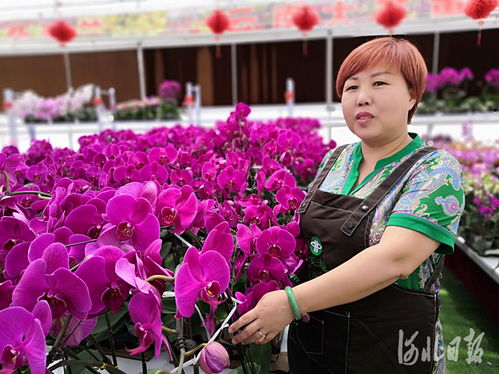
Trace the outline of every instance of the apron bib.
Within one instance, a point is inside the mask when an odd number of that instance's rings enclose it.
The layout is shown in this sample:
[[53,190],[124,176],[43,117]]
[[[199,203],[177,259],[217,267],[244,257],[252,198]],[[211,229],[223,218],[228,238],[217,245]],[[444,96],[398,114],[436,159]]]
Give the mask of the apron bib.
[[[288,341],[288,355],[291,373],[295,374],[344,373],[362,374],[375,372],[388,373],[432,374],[434,364],[435,326],[438,316],[438,295],[428,292],[438,277],[443,265],[443,256],[423,291],[406,290],[393,284],[373,294],[354,302],[310,313],[310,322],[296,321],[290,325]],[[344,263],[369,246],[369,235],[376,206],[422,156],[435,150],[429,147],[421,149],[401,164],[365,199],[345,195],[328,193],[318,189],[345,146],[337,148],[324,167],[299,208],[301,236],[310,246],[310,258],[305,261],[297,275],[306,279],[317,275],[320,269],[331,270]],[[412,347],[417,347],[416,360],[413,351],[409,361],[407,353]]]

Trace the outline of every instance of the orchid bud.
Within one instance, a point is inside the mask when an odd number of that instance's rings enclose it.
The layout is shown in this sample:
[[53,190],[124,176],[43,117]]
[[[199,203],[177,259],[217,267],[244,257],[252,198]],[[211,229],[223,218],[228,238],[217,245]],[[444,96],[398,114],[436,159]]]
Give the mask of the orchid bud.
[[230,361],[228,353],[224,347],[220,343],[216,342],[212,342],[207,345],[202,350],[198,361],[201,369],[207,374],[219,373],[230,366]]

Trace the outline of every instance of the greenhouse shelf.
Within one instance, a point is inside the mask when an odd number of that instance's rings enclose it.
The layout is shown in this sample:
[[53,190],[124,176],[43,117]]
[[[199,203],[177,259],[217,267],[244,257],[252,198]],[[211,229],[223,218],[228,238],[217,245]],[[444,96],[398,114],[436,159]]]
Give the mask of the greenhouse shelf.
[[457,246],[474,262],[487,274],[499,285],[499,257],[493,256],[489,257],[481,256],[475,251],[467,245],[462,237],[458,237],[456,243]]
[[463,239],[459,237],[456,241],[456,251],[451,255],[445,257],[445,265],[464,286],[472,293],[488,316],[499,326],[499,299],[497,296],[499,293],[499,270],[497,267],[499,263],[499,257],[486,257],[482,256],[466,245]]

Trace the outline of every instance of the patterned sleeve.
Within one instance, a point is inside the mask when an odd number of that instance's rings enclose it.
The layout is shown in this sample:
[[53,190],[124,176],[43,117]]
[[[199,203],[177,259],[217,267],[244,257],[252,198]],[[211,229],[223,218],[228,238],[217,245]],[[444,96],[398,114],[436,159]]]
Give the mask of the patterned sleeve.
[[436,253],[449,254],[454,251],[454,244],[460,218],[464,208],[464,199],[463,176],[461,165],[453,156],[444,151],[439,150],[429,155],[427,159],[416,168],[402,190],[386,225],[399,226],[418,231],[441,243]]

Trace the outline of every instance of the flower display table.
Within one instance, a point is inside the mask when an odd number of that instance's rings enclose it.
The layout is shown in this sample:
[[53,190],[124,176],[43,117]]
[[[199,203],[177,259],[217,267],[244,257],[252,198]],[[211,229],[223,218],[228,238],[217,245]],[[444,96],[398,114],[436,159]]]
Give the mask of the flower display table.
[[499,257],[487,257],[481,256],[475,251],[466,245],[461,237],[456,242],[456,250],[454,254],[446,257],[445,264],[452,272],[477,299],[490,318],[499,324],[499,299],[497,296],[499,293]]

